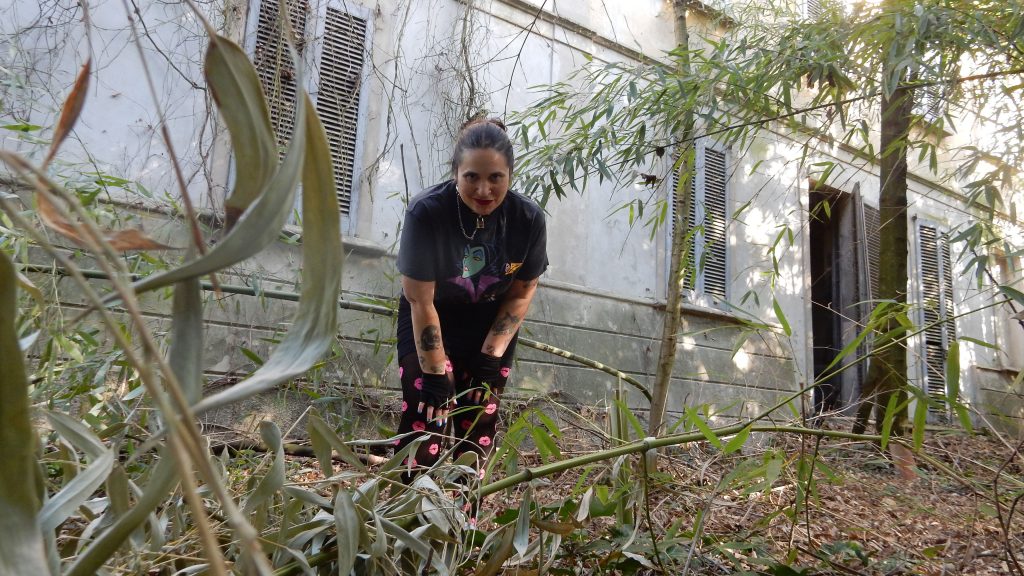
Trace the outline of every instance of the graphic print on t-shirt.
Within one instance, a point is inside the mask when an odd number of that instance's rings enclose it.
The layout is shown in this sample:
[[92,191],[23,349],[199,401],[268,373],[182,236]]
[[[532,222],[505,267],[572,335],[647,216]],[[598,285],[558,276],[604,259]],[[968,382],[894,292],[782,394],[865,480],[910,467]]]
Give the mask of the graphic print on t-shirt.
[[[471,302],[475,303],[479,302],[487,289],[501,281],[500,276],[485,273],[492,272],[491,268],[495,268],[496,263],[495,254],[496,250],[493,246],[485,245],[472,246],[466,245],[463,252],[461,267],[462,272],[460,276],[456,276],[448,279],[449,282],[463,289]],[[494,296],[490,294],[484,301],[494,301]],[[488,258],[489,253],[493,258]]]
[[464,252],[462,270],[462,278],[471,278],[483,270],[486,264],[486,252],[483,246],[476,246],[474,247],[466,246]]

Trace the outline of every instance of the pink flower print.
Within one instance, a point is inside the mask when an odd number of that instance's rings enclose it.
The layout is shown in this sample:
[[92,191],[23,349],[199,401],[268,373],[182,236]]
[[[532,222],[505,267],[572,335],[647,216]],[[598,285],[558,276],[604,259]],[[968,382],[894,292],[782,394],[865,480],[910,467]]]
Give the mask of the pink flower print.
[[418,431],[416,432],[423,431],[424,431],[426,427],[425,423],[421,421],[415,421],[412,426],[413,430]]
[[446,360],[445,367],[445,371],[449,373],[453,371],[453,368],[451,363],[450,360]]
[[439,451],[439,445],[436,443],[434,443],[430,445],[428,450],[431,455],[437,455]]
[[481,468],[478,472],[478,476],[481,481],[484,480],[486,473],[485,469]]
[[400,378],[403,376],[404,372],[404,368],[400,366],[398,370],[398,374]]
[[497,404],[493,402],[491,402],[486,405],[485,409],[485,413],[489,415],[495,413],[497,409]]
[[479,444],[485,447],[491,445],[491,438],[488,436],[482,436],[479,440]]
[[396,446],[397,446],[401,443],[401,439],[397,439],[392,443]]
[[411,457],[406,459],[405,464],[411,467],[415,467],[418,465],[416,459]]
[[500,372],[501,376],[506,378],[509,376],[510,372],[510,367],[501,367]]
[[472,421],[468,419],[463,419],[460,424],[460,427],[464,430],[468,430],[472,425]]
[[414,384],[414,388],[418,390],[422,390],[423,385],[423,381],[422,377],[415,379]]
[[407,401],[403,401],[401,405],[401,411],[404,412],[408,410],[408,405]]

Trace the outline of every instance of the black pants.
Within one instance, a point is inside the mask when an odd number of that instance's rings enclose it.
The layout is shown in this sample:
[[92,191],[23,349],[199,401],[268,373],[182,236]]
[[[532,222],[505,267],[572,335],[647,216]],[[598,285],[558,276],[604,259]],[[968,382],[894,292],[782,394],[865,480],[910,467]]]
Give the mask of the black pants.
[[[408,354],[399,361],[399,373],[403,390],[402,413],[398,433],[420,432],[422,434],[411,434],[396,441],[396,450],[400,450],[416,439],[428,436],[418,447],[412,457],[411,468],[425,469],[435,464],[450,442],[455,441],[455,459],[467,452],[479,454],[478,465],[481,481],[484,476],[484,462],[494,449],[500,402],[500,395],[494,391],[477,403],[471,402],[469,395],[471,380],[465,359],[446,356],[448,377],[453,381],[458,403],[445,426],[440,427],[434,422],[428,422],[425,413],[417,413],[420,396],[419,388],[422,384],[422,373],[416,354]],[[411,474],[406,480],[411,480]]]

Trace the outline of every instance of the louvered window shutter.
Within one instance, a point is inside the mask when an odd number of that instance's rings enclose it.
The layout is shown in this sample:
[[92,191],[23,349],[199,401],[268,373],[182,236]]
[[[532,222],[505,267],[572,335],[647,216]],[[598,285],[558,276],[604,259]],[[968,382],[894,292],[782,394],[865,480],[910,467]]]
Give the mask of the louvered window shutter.
[[365,46],[368,22],[364,19],[334,7],[327,7],[323,48],[320,58],[319,71],[320,82],[316,104],[330,144],[339,204],[342,214],[349,214],[351,209],[354,173],[357,154],[358,135],[357,131],[359,116],[361,87],[365,57]]
[[[688,259],[691,270],[696,269],[695,274],[687,274],[683,283],[686,289],[713,296],[725,300],[727,291],[727,265],[726,254],[727,242],[726,185],[727,181],[726,152],[700,145],[698,149],[697,167],[699,174],[690,181],[690,191],[695,189],[688,216],[689,230],[694,230],[693,241],[689,246]],[[675,210],[674,195],[678,185],[678,173],[672,173],[670,194],[673,234],[677,215]]]
[[[316,106],[324,126],[330,146],[341,214],[350,214],[358,143],[358,122],[368,23],[366,19],[329,5],[323,15],[323,40],[318,59],[319,84],[316,91]],[[281,38],[283,34],[278,17],[281,0],[261,0],[258,16],[254,62],[270,108],[272,122],[279,146],[284,147],[291,138],[297,95],[296,75],[294,64]],[[283,0],[297,39],[296,49],[301,56],[308,43],[308,36],[314,28],[309,14],[310,0]]]
[[727,198],[726,191],[727,177],[726,156],[725,152],[705,147],[704,152],[703,183],[701,197],[703,212],[703,249],[700,265],[703,281],[703,292],[724,300],[727,292],[727,262],[726,258],[727,238]]
[[923,389],[934,399],[943,399],[946,395],[945,367],[949,347],[955,339],[955,326],[953,320],[953,283],[948,238],[932,226],[919,225],[918,236],[920,263],[920,291],[923,328]]
[[[281,4],[278,0],[261,0],[259,8],[255,49],[253,57],[255,67],[269,107],[271,120],[278,144],[282,151],[290,140],[293,133],[295,108],[297,99],[297,89],[295,64],[290,53],[282,39],[284,35],[279,16]],[[294,33],[300,44],[305,36],[308,11],[308,0],[285,0],[284,5]],[[301,46],[296,46],[296,50],[301,54]]]
[[[876,301],[879,297],[879,261],[880,239],[879,235],[880,219],[879,209],[865,204],[860,200],[861,215],[857,255],[860,272],[858,276],[859,294],[863,303],[861,307],[860,327],[862,331],[867,325],[872,311],[877,305]],[[873,347],[873,334],[868,334],[858,347],[858,355],[866,360],[858,363],[858,383],[863,382],[869,369],[871,360],[868,355]]]
[[867,299],[874,300],[878,299],[879,295],[880,214],[879,209],[864,204],[864,223],[866,244],[862,253],[865,258],[865,268],[869,291]]
[[[669,195],[671,221],[670,234],[668,238],[670,251],[674,235],[677,231],[678,213],[675,202],[680,179],[678,170],[673,170],[670,182],[671,188]],[[696,259],[697,238],[687,246],[687,257],[688,269],[684,279],[684,290],[694,290],[697,277],[693,271],[697,264]],[[696,220],[696,198],[694,197],[690,204],[688,219],[688,230],[693,230]],[[692,196],[695,178],[691,178],[688,183],[688,187]],[[679,161],[678,153],[674,157],[674,163]]]
[[807,19],[817,19],[821,17],[824,11],[822,0],[804,0],[804,14]]

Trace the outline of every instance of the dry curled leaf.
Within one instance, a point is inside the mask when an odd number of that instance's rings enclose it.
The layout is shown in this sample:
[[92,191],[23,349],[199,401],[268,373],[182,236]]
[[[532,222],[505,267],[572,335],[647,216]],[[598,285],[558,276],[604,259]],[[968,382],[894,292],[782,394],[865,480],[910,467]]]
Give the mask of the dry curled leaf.
[[87,59],[79,73],[72,89],[64,103],[59,121],[55,128],[50,149],[42,165],[44,169],[52,160],[60,146],[66,138],[80,115],[83,108],[88,87],[91,68],[91,60]]
[[911,450],[901,444],[892,441],[889,445],[889,450],[901,479],[907,481],[911,481],[917,479],[917,473],[915,469],[916,462],[913,454]]
[[145,250],[172,250],[176,248],[161,243],[154,240],[138,229],[128,229],[124,230],[107,232],[107,240],[116,251]]

